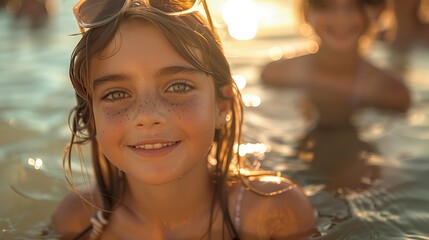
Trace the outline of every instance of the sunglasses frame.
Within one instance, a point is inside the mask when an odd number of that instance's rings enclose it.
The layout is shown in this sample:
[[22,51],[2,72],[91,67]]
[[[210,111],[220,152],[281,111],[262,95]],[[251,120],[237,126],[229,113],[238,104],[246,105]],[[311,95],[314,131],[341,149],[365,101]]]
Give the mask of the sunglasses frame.
[[[134,2],[139,3],[144,2],[148,6],[153,7],[145,0],[125,0],[123,5],[121,9],[114,15],[103,20],[95,23],[86,23],[81,20],[80,13],[80,9],[83,4],[87,2],[87,0],[80,0],[73,8],[73,12],[75,17],[81,33],[83,33],[88,29],[98,27],[106,24],[114,19],[120,15],[128,6]],[[211,30],[214,30],[214,26],[208,7],[206,0],[196,0],[193,6],[186,10],[178,12],[165,12],[158,9],[161,12],[167,15],[172,16],[176,16],[185,15],[197,11],[197,9],[202,2],[207,19]]]

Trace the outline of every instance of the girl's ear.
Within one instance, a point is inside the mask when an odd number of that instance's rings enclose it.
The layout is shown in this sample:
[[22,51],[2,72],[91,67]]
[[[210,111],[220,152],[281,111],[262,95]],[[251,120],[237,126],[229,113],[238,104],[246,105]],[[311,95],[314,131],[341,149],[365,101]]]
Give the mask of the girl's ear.
[[231,105],[232,99],[234,95],[233,89],[229,86],[226,85],[221,88],[221,92],[224,98],[218,98],[217,103],[217,109],[215,125],[216,123],[216,129],[219,129],[223,127],[226,123],[227,114],[231,111]]

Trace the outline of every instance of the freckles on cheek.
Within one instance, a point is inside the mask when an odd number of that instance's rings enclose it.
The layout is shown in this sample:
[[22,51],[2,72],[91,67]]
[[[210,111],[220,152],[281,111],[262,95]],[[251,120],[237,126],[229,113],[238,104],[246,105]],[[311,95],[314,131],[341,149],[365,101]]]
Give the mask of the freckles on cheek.
[[172,113],[178,120],[185,121],[197,121],[206,117],[209,113],[209,107],[207,107],[207,103],[197,99],[193,99],[179,103],[174,103],[166,104],[166,108],[168,112]]
[[129,108],[125,108],[121,109],[114,109],[116,110],[110,109],[104,109],[100,111],[99,112],[95,119],[97,128],[102,131],[104,130],[107,131],[111,131],[115,129],[111,128],[116,125],[120,125],[129,121],[130,119]]

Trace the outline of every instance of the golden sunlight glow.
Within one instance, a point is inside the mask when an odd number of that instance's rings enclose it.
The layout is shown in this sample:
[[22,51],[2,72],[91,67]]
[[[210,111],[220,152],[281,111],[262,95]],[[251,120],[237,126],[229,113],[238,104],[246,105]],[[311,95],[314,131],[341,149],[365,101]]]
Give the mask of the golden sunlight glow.
[[274,61],[279,60],[283,57],[283,50],[279,47],[273,47],[268,50],[268,55],[270,58],[270,59]]
[[43,164],[43,160],[39,158],[28,158],[28,161],[27,161],[29,165],[33,166],[35,169],[39,169],[41,168]]
[[283,52],[285,58],[289,58],[287,59],[293,58],[297,56],[297,51],[296,47],[292,46],[288,46],[287,48],[283,50],[284,54]]
[[270,59],[274,61],[279,60],[283,58],[288,59],[296,57],[297,53],[297,51],[296,47],[292,46],[289,46],[282,48],[276,46],[274,47],[273,47],[268,50],[268,55]]
[[239,170],[240,174],[244,176],[248,176],[252,174],[254,171],[248,170],[250,169],[240,168]]
[[299,27],[299,32],[302,36],[307,37],[309,37],[313,35],[313,31],[312,27],[308,24],[301,24]]
[[216,166],[217,162],[216,158],[212,157],[209,157],[208,159],[208,163],[213,166]]
[[270,147],[269,146],[262,143],[257,143],[255,144],[249,143],[245,144],[241,144],[240,146],[239,153],[240,156],[244,156],[248,154],[263,154],[269,151],[270,149]]
[[278,184],[282,183],[282,178],[279,176],[261,176],[258,180],[262,182],[276,183]]
[[233,75],[232,77],[234,80],[239,90],[240,90],[244,89],[247,83],[247,82],[246,78],[242,75]]
[[317,41],[311,40],[312,41],[308,41],[306,45],[306,50],[310,53],[316,53],[319,49],[319,43],[318,45]]
[[221,12],[223,20],[231,37],[237,40],[249,40],[255,38],[257,35],[262,36],[275,32],[276,35],[283,35],[296,34],[297,32],[296,26],[297,22],[294,12],[294,1],[285,1],[281,3],[282,7],[279,7],[279,3],[272,1],[250,0],[222,0],[224,3],[219,12]]
[[243,95],[243,102],[245,106],[250,107],[256,107],[260,106],[261,102],[261,100],[259,96],[255,95]]
[[231,36],[235,39],[240,40],[248,40],[253,39],[256,35],[258,31],[258,23],[255,12],[255,5],[252,0],[230,0],[225,3],[222,13],[223,18],[228,27],[228,31]]

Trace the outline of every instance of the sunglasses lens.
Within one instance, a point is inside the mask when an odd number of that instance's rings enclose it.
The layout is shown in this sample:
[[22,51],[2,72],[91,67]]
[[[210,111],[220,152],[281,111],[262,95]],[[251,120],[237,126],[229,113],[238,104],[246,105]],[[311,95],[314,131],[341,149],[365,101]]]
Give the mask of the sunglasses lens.
[[88,0],[79,6],[78,13],[78,17],[81,23],[86,26],[97,24],[102,24],[110,20],[118,15],[125,4],[126,0]]
[[[99,26],[105,24],[118,16],[126,5],[128,0],[82,0],[75,6],[74,11],[79,24],[82,28],[89,28]],[[186,13],[190,11],[194,11],[196,7],[201,0],[141,0],[136,2],[137,6],[143,6],[155,8],[167,14],[176,15]]]
[[148,0],[149,4],[153,7],[158,9],[166,13],[178,13],[182,12],[187,11],[194,8],[200,0]]

